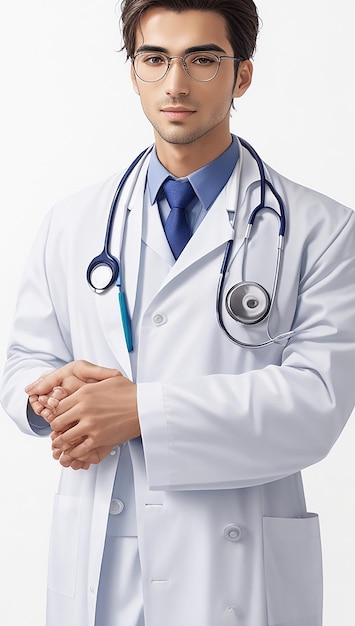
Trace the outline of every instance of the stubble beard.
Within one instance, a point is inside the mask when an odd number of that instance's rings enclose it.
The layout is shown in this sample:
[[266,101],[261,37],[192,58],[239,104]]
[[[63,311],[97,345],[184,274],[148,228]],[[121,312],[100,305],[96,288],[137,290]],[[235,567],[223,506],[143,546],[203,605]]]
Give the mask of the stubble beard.
[[221,122],[221,119],[206,127],[192,130],[189,132],[179,123],[172,124],[169,129],[162,128],[158,125],[154,126],[155,133],[165,142],[174,145],[187,145],[192,144],[215,129]]

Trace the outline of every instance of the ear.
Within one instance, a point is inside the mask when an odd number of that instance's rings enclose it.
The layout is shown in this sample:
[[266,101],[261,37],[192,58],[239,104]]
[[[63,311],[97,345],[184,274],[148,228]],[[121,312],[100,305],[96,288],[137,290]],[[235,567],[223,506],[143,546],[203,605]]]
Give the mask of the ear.
[[136,75],[134,71],[133,64],[131,63],[130,73],[132,85],[134,90],[137,95],[140,95],[137,79]]
[[233,98],[238,98],[242,96],[246,92],[250,85],[252,81],[253,71],[253,63],[249,60],[245,60],[240,62],[238,70],[237,78],[233,93]]

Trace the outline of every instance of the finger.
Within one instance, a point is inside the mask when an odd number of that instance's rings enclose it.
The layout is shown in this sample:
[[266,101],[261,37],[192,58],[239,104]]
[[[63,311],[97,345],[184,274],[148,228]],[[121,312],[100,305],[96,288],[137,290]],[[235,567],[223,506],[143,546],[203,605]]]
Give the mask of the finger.
[[44,410],[44,406],[38,401],[38,396],[34,395],[29,397],[29,402],[32,409],[36,414],[40,415],[43,410]]
[[52,429],[53,431],[50,436],[53,442],[56,438],[57,438],[63,435],[67,432],[73,428],[78,425],[78,422],[73,422],[69,427],[60,431],[57,430],[53,428],[53,426],[52,424]]
[[63,379],[68,375],[69,375],[73,368],[73,363],[68,363],[62,367],[47,374],[41,377],[35,381],[26,386],[25,390],[28,395],[32,395],[35,394],[39,395],[44,394],[49,394],[55,387],[60,386]]
[[72,454],[72,450],[59,453],[59,455],[57,451],[55,458],[61,462],[66,467],[70,467],[73,469],[82,469],[86,470],[89,469],[90,465],[100,463],[105,457],[109,455],[112,450],[112,446],[102,446],[92,450],[89,454],[85,456],[78,459],[73,459]]
[[69,457],[73,460],[71,456],[71,450],[69,449],[64,451],[60,449],[56,449],[52,451],[52,456],[55,460],[59,460],[63,457],[65,457],[67,460]]
[[54,449],[52,452],[52,456],[55,460],[59,460],[62,454],[62,450],[58,449]]
[[53,443],[59,436],[63,434],[63,432],[61,432],[53,431],[50,436],[50,437],[52,440]]
[[42,407],[47,408],[54,412],[58,406],[59,402],[59,401],[54,398],[47,396],[40,395],[38,401],[44,406]]
[[68,394],[66,390],[61,386],[57,386],[53,388],[53,391],[52,398],[58,401],[59,401],[65,398]]
[[56,415],[56,413],[52,411],[54,410],[48,408],[44,408],[41,412],[40,414],[47,422],[51,424],[51,422],[55,419]]
[[62,451],[61,452],[70,450],[75,448],[83,442],[85,438],[83,437],[74,441],[69,445],[65,443],[61,443],[59,437],[56,437],[52,442],[52,449],[53,451],[58,450]]
[[37,396],[32,396],[29,398],[29,402],[31,407],[34,412],[35,413],[40,416],[44,419],[49,423],[53,420],[55,416],[52,410],[47,408],[48,407],[44,407],[42,403],[38,401]]
[[42,416],[46,418],[48,414],[43,412],[47,411],[49,416],[50,413],[51,414],[55,415],[59,404],[59,401],[54,398],[46,396],[40,396],[38,402],[43,407],[41,413],[45,413]]
[[56,437],[52,441],[52,449],[59,449],[64,450],[75,447],[83,443],[86,438],[86,436],[80,427],[80,423],[76,425],[74,425],[66,431]]
[[57,459],[63,467],[69,468],[69,467],[75,470],[83,469],[88,470],[91,464],[89,461],[84,461],[76,459],[73,459],[70,454],[68,454],[62,453],[59,459]]
[[50,437],[52,440],[53,441],[61,435],[63,434],[63,432],[53,431],[50,436]]
[[54,412],[58,408],[60,400],[64,399],[68,395],[66,391],[61,387],[55,387],[50,395],[39,395],[38,401],[43,404],[43,406],[50,409]]
[[[97,463],[101,460],[95,451],[95,448],[93,448],[93,444],[91,440],[87,437],[78,445],[70,448],[69,452],[67,448],[65,452],[63,452],[63,456],[65,457],[69,454],[72,460],[81,460],[93,462]],[[92,455],[94,460],[91,459]]]
[[59,462],[62,466],[67,468],[70,467],[74,460],[70,455],[66,455],[65,453],[62,453],[59,459]]
[[81,407],[82,396],[78,395],[80,392],[80,388],[58,402],[57,408],[55,410],[56,420],[52,427],[56,431],[65,431],[74,424],[78,422],[78,419],[81,415]]
[[113,446],[110,445],[106,446],[101,446],[94,449],[93,449],[87,457],[81,457],[77,460],[88,462],[91,464],[97,464],[100,462],[112,452],[112,447]]
[[[50,394],[43,395],[43,394],[39,396],[35,395],[31,395],[29,399],[32,407],[35,412],[40,415],[46,419],[50,416],[50,413],[55,414],[57,407],[58,409],[59,401],[67,395],[66,391],[60,387],[56,387]],[[47,408],[50,412],[41,413]]]
[[71,469],[76,470],[82,469],[84,470],[88,470],[90,466],[90,463],[86,462],[83,462],[78,460],[74,460],[70,465]]
[[[86,459],[73,459],[71,452],[71,449],[65,450],[65,451],[58,449],[56,449],[52,451],[52,457],[56,460],[61,462],[61,464],[66,463],[67,467],[69,462],[87,463],[89,461],[85,458]],[[79,470],[79,467],[75,468]]]

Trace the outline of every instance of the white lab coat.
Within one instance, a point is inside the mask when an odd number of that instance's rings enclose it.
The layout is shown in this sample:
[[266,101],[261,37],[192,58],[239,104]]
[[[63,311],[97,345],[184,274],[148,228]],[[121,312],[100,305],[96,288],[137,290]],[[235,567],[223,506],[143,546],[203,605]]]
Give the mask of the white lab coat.
[[[119,257],[123,206],[129,209],[123,244],[124,283],[133,324],[136,355],[133,375],[120,321],[115,287],[100,297],[90,290],[85,279],[88,262],[101,251],[108,210],[119,176],[62,200],[49,214],[34,245],[21,288],[2,389],[2,405],[23,431],[33,434],[26,419],[26,396],[22,389],[44,371],[76,359],[86,359],[97,364],[119,368],[125,375],[136,378],[142,438],[129,443],[134,472],[138,531],[146,626],[320,626],[322,622],[322,573],[318,517],[306,511],[300,470],[324,458],[340,434],[355,403],[355,217],[352,211],[319,194],[292,183],[267,167],[267,172],[285,201],[288,223],[280,286],[269,330],[274,334],[295,330],[290,340],[253,350],[232,344],[216,322],[215,295],[225,245],[231,234],[230,218],[238,195],[236,253],[241,243],[250,211],[259,203],[258,171],[254,161],[244,149],[240,182],[233,176],[174,265],[155,208],[148,223],[141,219],[147,162],[143,164],[132,192],[133,175],[125,187],[118,209],[110,250]],[[55,502],[48,582],[48,626],[92,626],[109,506],[120,449],[89,471],[63,470]],[[279,224],[272,213],[264,212],[257,222],[246,264],[246,279],[258,281],[271,291]],[[258,342],[265,339],[265,321],[251,328],[241,327],[223,312],[225,324],[239,339]],[[234,255],[225,290],[241,280],[241,252]]]

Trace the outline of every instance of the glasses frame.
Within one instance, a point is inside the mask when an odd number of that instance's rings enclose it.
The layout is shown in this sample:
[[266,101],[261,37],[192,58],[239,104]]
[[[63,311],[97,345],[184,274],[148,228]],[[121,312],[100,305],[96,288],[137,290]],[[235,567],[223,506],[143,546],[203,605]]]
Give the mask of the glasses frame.
[[[138,73],[135,66],[135,61],[139,56],[150,54],[149,50],[143,50],[145,51],[138,52],[133,56],[131,60],[136,77],[143,82],[150,83],[160,82],[166,76],[171,66],[172,60],[179,59],[185,72],[190,79],[199,82],[209,82],[216,77],[220,69],[221,61],[225,59],[229,60],[233,60],[240,63],[241,59],[236,57],[225,55],[219,56],[213,52],[203,51],[190,52],[182,56],[174,55],[176,56],[170,56],[163,52],[157,52],[153,50],[151,52],[152,55],[161,56],[167,60],[166,68],[162,76],[154,80],[147,80],[142,78]],[[214,75],[207,79],[199,79],[195,78],[189,74],[186,63],[186,58],[190,56],[195,56],[199,54],[213,56],[217,62],[217,66]]]

